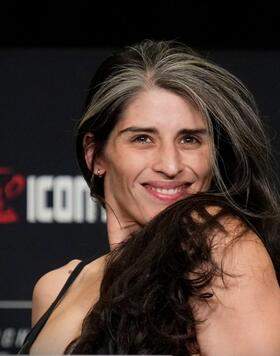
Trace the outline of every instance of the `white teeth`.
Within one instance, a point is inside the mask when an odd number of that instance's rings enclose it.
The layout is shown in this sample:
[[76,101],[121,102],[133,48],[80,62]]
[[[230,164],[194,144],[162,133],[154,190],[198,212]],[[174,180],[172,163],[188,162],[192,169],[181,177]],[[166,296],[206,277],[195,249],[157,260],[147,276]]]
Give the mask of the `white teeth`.
[[171,189],[160,188],[156,188],[151,186],[151,190],[155,191],[159,193],[170,195],[173,195],[183,190],[183,186],[175,188]]

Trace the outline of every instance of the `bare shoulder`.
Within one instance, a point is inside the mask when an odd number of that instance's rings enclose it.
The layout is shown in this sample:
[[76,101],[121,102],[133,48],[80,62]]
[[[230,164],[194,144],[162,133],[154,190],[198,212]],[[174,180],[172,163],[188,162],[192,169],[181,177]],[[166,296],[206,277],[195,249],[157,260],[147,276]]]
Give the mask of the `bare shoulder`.
[[41,277],[34,286],[32,300],[32,326],[36,323],[49,307],[55,299],[58,294],[62,288],[70,274],[80,261],[81,260],[75,259],[69,262],[61,267],[56,269],[52,270]]
[[[205,351],[209,355],[247,355],[251,354],[258,355],[280,355],[280,349],[280,290],[275,270],[270,256],[260,236],[248,225],[244,219],[230,214],[218,217],[221,228],[214,232],[210,237],[212,257],[222,271],[222,275],[218,274],[212,279],[207,290],[214,295],[207,303],[195,299],[193,305],[195,313],[198,319],[206,321],[197,328],[197,334],[201,351]],[[214,215],[219,211],[212,207],[208,211]]]
[[[215,232],[211,237],[212,241],[212,251],[214,259],[230,269],[241,272],[246,267],[250,269],[257,266],[261,267],[261,268],[270,266],[273,270],[272,262],[268,252],[260,236],[240,217],[232,215],[225,215],[227,216],[222,216],[218,219],[221,227],[219,231]],[[209,212],[213,215],[218,214],[219,210],[215,207],[210,207]]]

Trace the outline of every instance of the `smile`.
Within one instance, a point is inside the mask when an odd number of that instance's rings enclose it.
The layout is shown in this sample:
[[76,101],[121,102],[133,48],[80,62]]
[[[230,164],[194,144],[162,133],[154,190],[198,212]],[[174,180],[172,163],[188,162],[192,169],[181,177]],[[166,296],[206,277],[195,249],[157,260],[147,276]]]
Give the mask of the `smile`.
[[[190,187],[191,183],[185,183],[187,184],[183,184],[172,187],[161,187],[149,184],[145,184],[143,185],[147,192],[152,196],[158,200],[159,200],[166,203],[171,203],[183,198],[191,194],[189,189],[188,188]],[[166,184],[160,184],[163,185],[168,185]],[[168,184],[171,185],[175,185],[173,184]]]
[[151,185],[150,189],[153,191],[157,191],[156,192],[169,195],[173,195],[177,193],[182,191],[184,188],[184,186],[178,187],[179,188],[169,189],[160,188],[152,187]]

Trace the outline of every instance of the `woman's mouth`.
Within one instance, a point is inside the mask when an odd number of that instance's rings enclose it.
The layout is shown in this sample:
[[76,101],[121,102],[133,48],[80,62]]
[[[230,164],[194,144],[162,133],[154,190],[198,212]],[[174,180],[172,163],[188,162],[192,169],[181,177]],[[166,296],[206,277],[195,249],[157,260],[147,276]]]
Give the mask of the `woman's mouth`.
[[169,182],[171,183],[167,183],[163,182],[165,183],[153,184],[148,183],[143,185],[147,192],[152,196],[163,202],[170,203],[172,203],[187,196],[191,194],[189,187],[190,187],[192,183],[184,183],[179,185],[175,183]]

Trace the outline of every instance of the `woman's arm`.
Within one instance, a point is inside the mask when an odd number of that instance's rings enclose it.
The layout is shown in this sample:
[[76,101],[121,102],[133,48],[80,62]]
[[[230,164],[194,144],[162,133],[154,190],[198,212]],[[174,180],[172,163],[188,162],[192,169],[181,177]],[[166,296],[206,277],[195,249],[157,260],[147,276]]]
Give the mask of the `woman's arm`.
[[57,269],[51,271],[42,276],[37,282],[33,290],[32,303],[32,327],[33,327],[50,306],[55,299],[58,294],[72,271],[80,261],[76,259],[71,261],[65,265]]
[[280,356],[280,291],[272,261],[259,237],[250,230],[234,240],[235,236],[241,231],[240,222],[236,219],[231,218],[223,223],[228,233],[227,235],[220,233],[215,237],[213,253],[214,260],[222,266],[224,271],[237,275],[233,277],[224,275],[224,281],[219,277],[215,277],[212,282],[211,288],[214,294],[209,304],[195,300],[193,304],[195,317],[207,320],[197,327],[197,335],[202,355],[211,356],[265,356]]

